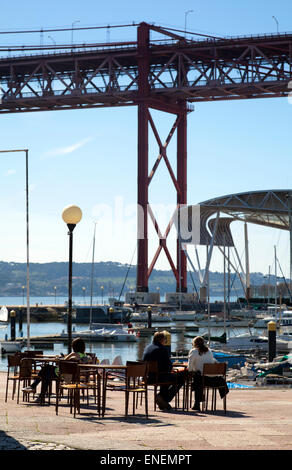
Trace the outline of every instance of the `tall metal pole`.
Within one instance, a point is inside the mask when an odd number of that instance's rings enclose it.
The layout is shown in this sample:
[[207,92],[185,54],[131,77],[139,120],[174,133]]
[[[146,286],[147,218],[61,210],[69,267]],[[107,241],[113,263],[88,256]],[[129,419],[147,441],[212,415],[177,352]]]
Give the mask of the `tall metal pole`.
[[76,21],[72,22],[71,37],[71,44],[72,48],[71,49],[71,53],[73,50],[73,38],[74,24],[78,23],[79,22],[81,21],[79,20],[74,20]]
[[246,268],[246,297],[249,303],[250,297],[250,277],[249,258],[248,239],[247,223],[245,222],[244,226],[245,242],[245,248]]
[[223,288],[224,298],[223,308],[224,318],[224,334],[226,331],[226,255],[225,250],[226,252],[226,247],[225,232],[223,235],[223,244],[224,242],[223,251],[223,259],[224,257],[223,270],[224,271],[223,275],[224,289]]
[[189,10],[185,12],[185,36],[186,38],[187,26],[187,16],[188,14],[193,12],[195,10]]
[[[181,238],[179,234],[178,243],[178,266],[179,284],[179,306],[180,312],[182,309],[182,281],[181,264],[181,253],[182,255],[181,248]],[[179,231],[180,229],[180,221],[179,223]],[[179,221],[180,219],[180,214],[179,216]]]
[[276,250],[276,246],[274,246],[275,258],[275,319],[277,316],[277,259]]
[[292,209],[291,211],[292,207],[291,205],[292,203],[292,194],[288,192],[287,196],[288,210],[289,222],[289,226],[290,246],[290,274],[289,272],[290,280],[289,284],[290,286],[290,302],[292,299],[291,293],[292,291]]
[[29,350],[30,346],[30,284],[29,261],[29,196],[28,173],[28,150],[25,150],[26,154],[26,242],[27,264],[26,276],[27,282],[26,281],[27,286],[27,347]]
[[268,282],[268,304],[270,301],[270,268],[271,268],[269,265],[269,269]]
[[68,233],[69,237],[69,260],[68,291],[68,317],[67,321],[68,343],[68,354],[72,353],[71,352],[72,338],[72,270],[73,248],[73,231],[76,225],[74,224],[67,224],[69,231]]
[[[210,345],[210,283],[209,270],[209,266],[208,262],[206,263],[207,269],[207,304],[208,322],[208,341]],[[207,243],[206,248],[206,254],[208,260],[209,252],[209,246]]]
[[228,258],[227,256],[228,272],[228,293],[227,297],[228,301],[227,302],[227,312],[228,320],[230,317],[230,293],[231,287],[230,270],[230,246],[228,246],[227,248]]
[[25,152],[25,164],[26,170],[25,168],[26,180],[25,188],[26,196],[26,256],[27,262],[26,277],[27,299],[27,348],[30,349],[30,287],[29,264],[29,193],[28,170],[28,149],[16,149],[12,150],[0,150],[0,153],[6,153]]
[[90,320],[89,324],[91,330],[92,327],[92,312],[93,294],[93,282],[94,268],[94,264],[95,246],[95,240],[96,222],[94,225],[94,229],[93,246],[92,257],[91,276],[91,285],[90,304]]
[[279,23],[276,17],[274,16],[271,17],[275,20],[277,27],[277,33],[279,33]]

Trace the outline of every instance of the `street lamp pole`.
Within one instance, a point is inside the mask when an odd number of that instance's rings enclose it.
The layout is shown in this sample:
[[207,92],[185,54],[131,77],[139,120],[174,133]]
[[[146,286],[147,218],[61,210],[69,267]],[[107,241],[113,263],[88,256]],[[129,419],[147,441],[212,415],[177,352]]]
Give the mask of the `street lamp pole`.
[[189,10],[185,12],[185,36],[186,38],[187,26],[187,16],[188,14],[193,12],[195,10]]
[[78,23],[79,22],[81,21],[79,20],[74,20],[76,21],[72,22],[71,38],[71,52],[73,52],[73,38],[74,24]]
[[277,27],[277,33],[279,33],[279,24],[277,18],[274,16],[271,17],[275,20]]
[[50,38],[52,41],[55,46],[56,44],[56,42],[53,37],[49,35],[48,38]]
[[68,321],[67,325],[68,331],[68,354],[72,353],[71,352],[72,336],[72,269],[73,241],[73,231],[75,227],[75,224],[67,224],[69,231],[68,233],[69,237],[69,271],[68,296]]
[[8,153],[25,152],[26,178],[26,259],[27,257],[26,263],[27,267],[26,272],[26,279],[27,301],[27,349],[30,349],[30,291],[29,286],[30,288],[29,269],[29,196],[28,173],[28,149],[15,149],[11,150],[0,150],[0,153]]
[[71,352],[72,338],[72,271],[73,249],[73,231],[76,225],[82,218],[82,213],[80,208],[76,206],[72,205],[65,208],[62,213],[62,217],[67,226],[69,230],[68,234],[69,236],[69,257],[68,290],[68,316],[67,320],[68,342],[68,354],[72,353]]

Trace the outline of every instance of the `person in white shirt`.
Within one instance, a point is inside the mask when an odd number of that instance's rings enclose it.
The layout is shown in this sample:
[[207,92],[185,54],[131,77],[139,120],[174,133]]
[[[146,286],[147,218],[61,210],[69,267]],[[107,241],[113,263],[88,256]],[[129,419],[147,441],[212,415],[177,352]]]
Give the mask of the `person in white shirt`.
[[200,411],[200,402],[203,401],[203,392],[202,381],[203,365],[207,363],[212,363],[217,362],[213,355],[212,351],[208,348],[203,337],[197,335],[192,341],[193,348],[190,351],[188,357],[188,371],[193,372],[193,389],[195,393],[195,401],[194,405],[191,409]]

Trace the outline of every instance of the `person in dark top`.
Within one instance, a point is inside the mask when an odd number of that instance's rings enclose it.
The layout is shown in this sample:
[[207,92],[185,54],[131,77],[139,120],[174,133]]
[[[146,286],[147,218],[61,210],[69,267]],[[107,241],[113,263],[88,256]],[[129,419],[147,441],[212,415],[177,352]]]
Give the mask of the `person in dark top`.
[[[156,332],[153,338],[153,342],[145,348],[142,359],[144,361],[156,361],[158,365],[158,382],[167,382],[167,385],[160,385],[160,392],[156,397],[156,402],[160,410],[167,411],[172,409],[170,402],[183,385],[185,380],[185,376],[184,372],[180,372],[172,373],[172,363],[170,358],[168,349],[166,346],[166,337],[163,332]],[[149,373],[148,378],[148,384],[154,383],[156,378],[154,374]],[[172,385],[168,385],[170,381]]]

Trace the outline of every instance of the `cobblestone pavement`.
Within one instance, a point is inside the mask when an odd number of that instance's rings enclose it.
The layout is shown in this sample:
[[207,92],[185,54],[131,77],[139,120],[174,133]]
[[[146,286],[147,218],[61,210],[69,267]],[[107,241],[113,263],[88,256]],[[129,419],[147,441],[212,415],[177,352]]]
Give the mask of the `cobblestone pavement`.
[[29,441],[24,440],[20,440],[16,441],[13,437],[6,435],[2,437],[0,432],[0,451],[3,450],[75,450],[70,447],[64,446],[64,445],[47,442]]
[[105,418],[99,418],[95,403],[82,403],[81,412],[74,418],[64,401],[57,416],[53,399],[50,406],[40,406],[34,403],[12,400],[10,390],[8,399],[5,403],[6,373],[0,373],[0,450],[75,450],[77,455],[79,450],[110,451],[126,451],[177,450],[292,450],[292,390],[275,387],[268,389],[262,388],[230,390],[227,399],[227,414],[223,413],[222,401],[218,399],[217,412],[201,412],[180,410],[164,413],[153,408],[153,390],[149,395],[149,419],[145,418],[144,407],[139,406],[137,416],[125,418],[125,398],[122,392],[108,393]]
[[54,443],[50,443],[37,441],[27,440],[21,439],[17,440],[3,432],[4,431],[0,431],[0,451],[3,450],[38,450],[36,451],[43,450],[75,450],[70,447],[63,445]]

